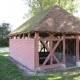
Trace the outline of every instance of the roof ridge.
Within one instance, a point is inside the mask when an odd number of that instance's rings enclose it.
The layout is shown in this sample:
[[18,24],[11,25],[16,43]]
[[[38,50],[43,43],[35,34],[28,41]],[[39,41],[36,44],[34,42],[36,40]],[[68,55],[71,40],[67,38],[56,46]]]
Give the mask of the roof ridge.
[[[79,28],[80,24],[80,20],[79,20],[74,16],[68,12],[64,9],[57,5],[54,5],[46,9],[41,11],[41,12],[38,13],[34,16],[28,20],[26,21],[20,26],[9,34],[9,36],[14,35],[22,34],[23,33],[31,32],[34,31],[32,32],[37,31],[42,32],[46,31],[49,32],[47,31],[52,32],[72,32],[70,31],[74,32],[78,32],[79,34],[80,30],[80,26]],[[53,27],[50,27],[51,25]],[[49,19],[50,18],[52,19]],[[49,25],[50,23],[50,26]]]

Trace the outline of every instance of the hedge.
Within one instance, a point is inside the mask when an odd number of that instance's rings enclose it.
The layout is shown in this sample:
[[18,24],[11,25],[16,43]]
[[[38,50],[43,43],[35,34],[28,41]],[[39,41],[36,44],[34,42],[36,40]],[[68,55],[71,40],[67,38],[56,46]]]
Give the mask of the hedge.
[[8,47],[9,45],[9,39],[7,38],[2,39],[4,38],[0,38],[0,47]]

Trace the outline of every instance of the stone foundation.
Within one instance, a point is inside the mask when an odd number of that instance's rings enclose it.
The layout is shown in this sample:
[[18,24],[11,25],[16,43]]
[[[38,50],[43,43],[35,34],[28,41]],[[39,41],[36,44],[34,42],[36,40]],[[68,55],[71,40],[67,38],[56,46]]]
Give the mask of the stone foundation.
[[76,67],[80,67],[80,62],[76,62]]

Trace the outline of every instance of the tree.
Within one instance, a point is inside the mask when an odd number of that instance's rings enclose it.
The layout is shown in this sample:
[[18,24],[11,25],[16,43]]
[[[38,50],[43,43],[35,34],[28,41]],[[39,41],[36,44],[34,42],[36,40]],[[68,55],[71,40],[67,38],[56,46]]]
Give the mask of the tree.
[[0,38],[3,38],[1,39],[6,38],[7,38],[7,36],[11,31],[11,27],[10,23],[1,23],[0,28]]
[[[28,5],[30,8],[29,14],[32,16],[38,13],[38,12],[43,10],[53,5],[58,5],[64,9],[71,13],[74,13],[75,9],[79,6],[77,4],[79,3],[76,3],[76,0],[25,0],[26,4],[28,4]],[[26,17],[28,15],[29,16],[27,13]]]
[[11,27],[10,23],[4,23],[4,22],[0,24],[0,47],[5,46],[9,46],[9,39],[7,35],[11,32]]

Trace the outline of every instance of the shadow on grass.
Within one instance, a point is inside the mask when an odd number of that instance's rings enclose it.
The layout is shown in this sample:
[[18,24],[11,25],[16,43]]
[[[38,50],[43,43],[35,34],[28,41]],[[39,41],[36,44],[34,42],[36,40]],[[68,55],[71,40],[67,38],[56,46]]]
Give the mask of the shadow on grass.
[[8,57],[9,53],[7,52],[3,53],[0,53],[0,80],[80,80],[80,70],[78,69],[70,71],[62,72],[58,72],[44,76],[40,77],[42,76],[27,76],[26,74],[26,76],[19,70],[17,66],[7,59],[5,56],[6,54]]
[[10,61],[5,57],[5,55],[9,55],[10,54],[6,52],[4,53],[0,53],[0,80],[26,80],[27,78],[27,76],[24,76],[19,70],[17,66],[16,66]]

